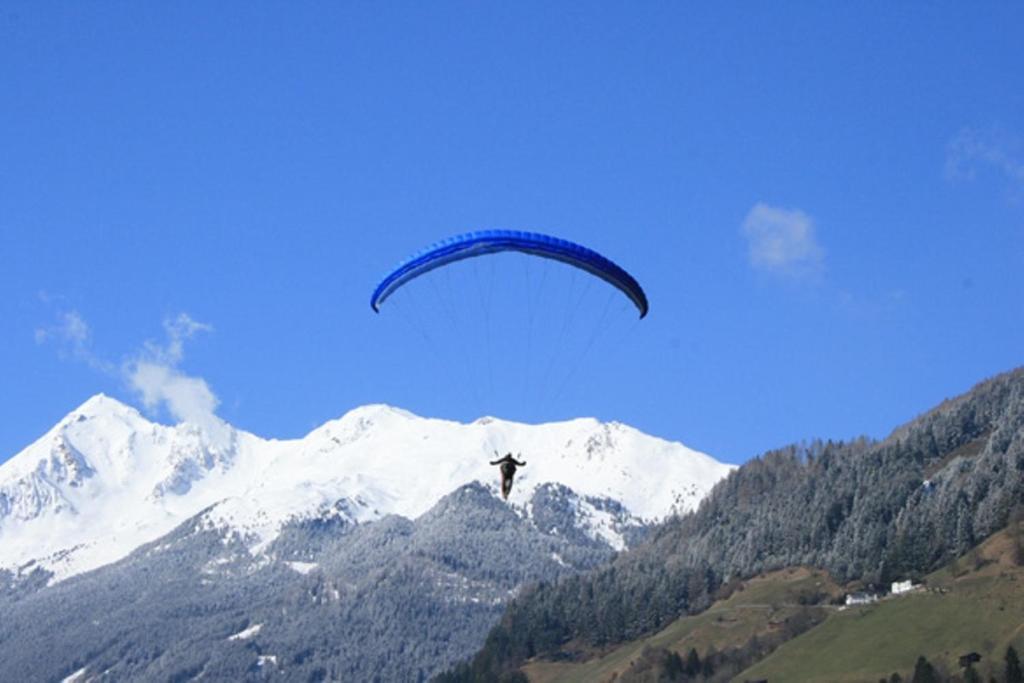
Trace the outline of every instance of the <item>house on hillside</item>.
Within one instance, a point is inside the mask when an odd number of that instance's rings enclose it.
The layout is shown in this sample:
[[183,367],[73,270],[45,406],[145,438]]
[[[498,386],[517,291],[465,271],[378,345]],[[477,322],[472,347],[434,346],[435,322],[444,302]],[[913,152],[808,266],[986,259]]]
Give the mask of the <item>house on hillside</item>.
[[896,595],[908,592],[920,587],[917,585],[913,584],[912,580],[908,580],[892,583],[891,594]]
[[845,601],[846,606],[869,604],[877,601],[878,597],[876,594],[863,592],[855,592],[847,595]]
[[981,661],[982,657],[978,652],[971,652],[959,657],[959,666],[966,668]]

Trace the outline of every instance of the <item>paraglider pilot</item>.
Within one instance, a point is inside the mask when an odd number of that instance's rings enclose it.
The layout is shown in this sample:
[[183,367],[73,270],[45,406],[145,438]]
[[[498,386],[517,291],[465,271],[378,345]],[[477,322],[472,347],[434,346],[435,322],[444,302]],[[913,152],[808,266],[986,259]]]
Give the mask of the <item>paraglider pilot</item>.
[[[503,500],[506,500],[512,488],[513,480],[517,467],[521,467],[526,465],[525,461],[521,462],[512,457],[510,452],[504,456],[495,461],[490,462],[491,465],[500,465],[501,479],[501,491]],[[497,450],[494,455],[498,455]]]

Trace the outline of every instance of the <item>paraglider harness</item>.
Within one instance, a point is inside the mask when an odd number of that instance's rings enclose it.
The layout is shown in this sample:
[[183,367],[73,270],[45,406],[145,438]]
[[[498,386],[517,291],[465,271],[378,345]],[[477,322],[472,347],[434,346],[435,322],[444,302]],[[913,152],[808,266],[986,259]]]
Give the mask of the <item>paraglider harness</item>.
[[[511,451],[504,456],[495,461],[490,462],[491,465],[500,465],[502,498],[506,500],[512,488],[513,478],[517,468],[526,465],[526,461],[519,461],[512,457]],[[498,457],[499,453],[495,449],[494,454]],[[521,453],[517,453],[517,456],[521,457]]]

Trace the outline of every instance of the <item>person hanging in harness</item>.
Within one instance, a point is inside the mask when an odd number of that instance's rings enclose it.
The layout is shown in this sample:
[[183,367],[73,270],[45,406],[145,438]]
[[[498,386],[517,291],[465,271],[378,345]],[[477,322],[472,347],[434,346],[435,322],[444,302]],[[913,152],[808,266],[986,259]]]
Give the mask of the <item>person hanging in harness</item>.
[[[512,487],[514,475],[517,468],[527,465],[525,461],[521,462],[512,457],[510,452],[504,456],[495,461],[490,462],[491,465],[500,465],[501,479],[501,491],[503,500],[507,500]],[[494,455],[499,455],[496,450]]]

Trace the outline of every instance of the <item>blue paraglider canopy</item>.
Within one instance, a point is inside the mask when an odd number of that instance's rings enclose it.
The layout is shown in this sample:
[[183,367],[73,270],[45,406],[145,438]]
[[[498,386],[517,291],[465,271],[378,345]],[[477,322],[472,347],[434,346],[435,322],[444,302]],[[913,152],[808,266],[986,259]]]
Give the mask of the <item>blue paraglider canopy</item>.
[[433,244],[402,262],[383,279],[374,291],[370,303],[374,311],[379,312],[381,304],[392,294],[406,283],[432,270],[463,259],[504,251],[515,251],[563,262],[603,279],[626,295],[638,309],[642,319],[648,312],[648,303],[645,293],[635,278],[618,265],[595,251],[570,241],[538,233],[503,230],[488,230],[462,234]]

